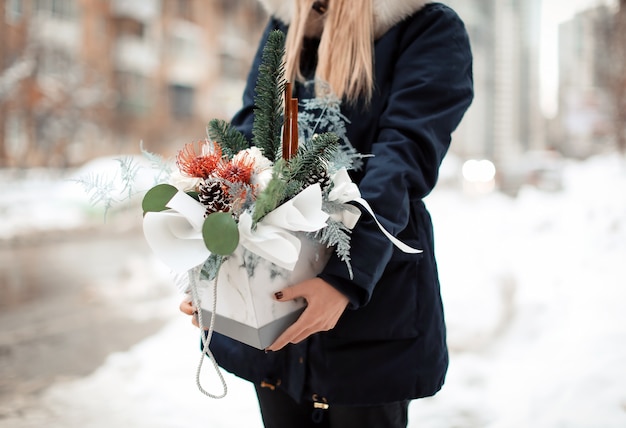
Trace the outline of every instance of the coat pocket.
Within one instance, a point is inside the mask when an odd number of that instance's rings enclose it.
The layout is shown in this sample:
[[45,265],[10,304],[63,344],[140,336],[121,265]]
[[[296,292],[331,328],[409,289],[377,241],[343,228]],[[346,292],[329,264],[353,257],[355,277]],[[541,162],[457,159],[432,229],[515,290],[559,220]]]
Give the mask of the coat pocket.
[[335,327],[327,333],[329,338],[333,338],[352,341],[375,340],[403,339],[417,336],[419,331],[418,323],[419,301],[418,291],[421,254],[402,255],[398,258],[395,253],[375,289],[370,300],[366,305],[354,310],[346,310]]

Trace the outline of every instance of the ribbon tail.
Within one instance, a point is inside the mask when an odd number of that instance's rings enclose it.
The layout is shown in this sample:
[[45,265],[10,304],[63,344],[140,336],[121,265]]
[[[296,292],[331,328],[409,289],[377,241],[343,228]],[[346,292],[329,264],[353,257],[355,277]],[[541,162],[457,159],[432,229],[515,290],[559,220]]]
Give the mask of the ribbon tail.
[[354,199],[353,201],[359,203],[371,215],[381,231],[393,244],[403,252],[413,254],[421,253],[424,251],[411,247],[399,240],[386,230],[382,224],[378,220],[371,207],[368,202],[364,199],[359,197]]

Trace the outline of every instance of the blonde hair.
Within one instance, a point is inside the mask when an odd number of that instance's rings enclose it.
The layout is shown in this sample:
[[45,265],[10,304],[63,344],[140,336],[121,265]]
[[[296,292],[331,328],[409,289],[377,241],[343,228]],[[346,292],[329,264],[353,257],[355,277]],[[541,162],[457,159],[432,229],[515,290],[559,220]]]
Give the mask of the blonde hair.
[[[361,98],[368,102],[371,98],[373,91],[373,49],[374,29],[372,0],[330,0],[326,13],[321,17],[323,26],[318,51],[318,60],[314,78],[328,83],[335,94],[341,99],[345,98],[352,103]],[[318,13],[312,10],[314,0],[296,0],[295,12],[286,39],[286,77],[291,80],[304,80],[300,67],[301,55],[304,39],[309,35]]]

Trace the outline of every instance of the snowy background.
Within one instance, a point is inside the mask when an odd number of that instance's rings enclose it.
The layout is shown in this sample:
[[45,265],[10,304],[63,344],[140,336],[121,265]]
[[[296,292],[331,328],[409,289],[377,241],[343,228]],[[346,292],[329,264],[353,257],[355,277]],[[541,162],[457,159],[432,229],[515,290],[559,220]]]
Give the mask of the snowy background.
[[[447,384],[436,397],[412,402],[409,427],[449,428],[454,427],[626,427],[626,160],[616,155],[604,155],[583,162],[567,161],[563,171],[563,190],[548,192],[525,186],[514,199],[497,192],[484,193],[466,192],[459,186],[441,186],[426,200],[435,224],[437,251],[452,354]],[[221,401],[204,397],[195,387],[195,372],[198,359],[197,332],[177,310],[178,298],[173,289],[158,301],[169,321],[163,329],[125,352],[111,355],[104,364],[88,377],[55,383],[42,394],[39,402],[25,413],[0,420],[1,428],[61,428],[96,427],[170,428],[183,426],[262,427],[252,386],[227,374],[228,396]],[[43,173],[2,179],[0,238],[8,238],[26,228],[81,227],[98,215],[84,204],[74,186]],[[153,260],[129,265],[134,271],[119,298],[135,293],[140,297],[160,273]],[[219,385],[208,363],[202,376],[206,389],[218,391]],[[32,200],[32,187],[54,197]]]

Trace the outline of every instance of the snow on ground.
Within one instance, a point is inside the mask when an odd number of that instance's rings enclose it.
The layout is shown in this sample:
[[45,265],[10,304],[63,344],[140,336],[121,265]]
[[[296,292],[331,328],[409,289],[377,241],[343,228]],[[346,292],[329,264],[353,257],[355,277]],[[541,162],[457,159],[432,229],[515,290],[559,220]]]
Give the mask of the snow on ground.
[[565,188],[561,193],[543,193],[530,188],[524,189],[516,199],[508,199],[496,194],[476,200],[460,200],[457,194],[439,194],[430,201],[439,241],[438,249],[452,346],[462,345],[459,352],[454,353],[447,385],[437,398],[417,403],[412,409],[420,422],[430,427],[468,426],[497,427],[626,427],[626,315],[624,311],[626,292],[626,164],[617,157],[605,157],[569,165],[564,174]]
[[[32,170],[0,169],[0,240],[52,230],[57,231],[85,227],[99,227],[110,214],[131,211],[139,214],[133,217],[140,218],[140,212],[137,207],[140,202],[141,192],[150,188],[154,183],[158,170],[151,168],[147,157],[136,155],[122,155],[118,157],[102,157],[89,162],[77,170],[31,169]],[[111,186],[112,209],[106,214],[102,204],[94,205],[90,203],[90,197],[94,192],[87,193],[83,186],[75,180],[94,180],[94,176],[101,182]],[[120,166],[120,160],[132,160],[138,169],[130,197],[123,189]]]
[[[624,159],[612,154],[580,162],[570,162],[564,172],[564,190],[551,194],[524,187],[516,199],[497,193],[471,196],[453,188],[440,188],[426,200],[435,221],[438,257],[452,353],[449,374],[443,390],[437,396],[411,403],[409,427],[449,428],[560,427],[626,427],[626,171]],[[124,426],[136,428],[166,428],[196,425],[218,427],[261,427],[260,418],[252,386],[226,373],[229,395],[221,401],[205,397],[195,388],[195,371],[199,356],[196,330],[174,311],[171,322],[158,334],[139,343],[128,352],[114,354],[90,377],[56,384],[43,395],[41,405],[19,419],[0,421],[0,427],[25,428],[42,426],[67,428]],[[202,383],[212,392],[220,390],[211,366],[205,364]]]

